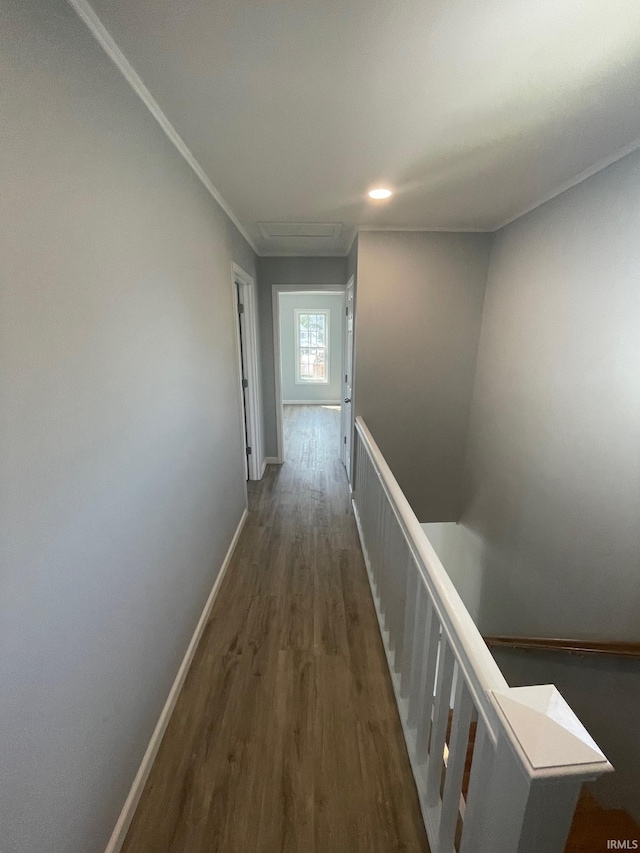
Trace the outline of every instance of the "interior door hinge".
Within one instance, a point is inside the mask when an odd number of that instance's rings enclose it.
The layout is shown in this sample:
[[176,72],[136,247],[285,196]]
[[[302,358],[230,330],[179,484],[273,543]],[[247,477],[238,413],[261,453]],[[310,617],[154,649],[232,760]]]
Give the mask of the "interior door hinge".
[[343,439],[345,446],[347,442],[347,438],[346,434],[343,438]]
[[345,315],[348,316],[349,312],[348,306],[346,306],[345,309]]
[[244,312],[244,305],[241,303],[239,303],[238,306],[238,312],[239,314],[243,314]]
[[244,389],[248,388],[248,384],[249,385],[247,378],[243,378],[242,381],[242,388]]
[[250,446],[247,446],[246,448],[246,452],[247,456],[250,456],[252,454],[252,450]]

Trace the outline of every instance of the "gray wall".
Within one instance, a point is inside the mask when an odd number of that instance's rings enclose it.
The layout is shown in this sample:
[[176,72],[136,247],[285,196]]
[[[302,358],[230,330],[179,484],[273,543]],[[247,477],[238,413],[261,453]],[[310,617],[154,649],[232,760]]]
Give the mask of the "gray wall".
[[[316,403],[340,402],[342,390],[342,367],[344,294],[325,295],[307,294],[280,294],[280,339],[282,386],[283,403],[289,401]],[[296,345],[295,309],[308,310],[328,310],[329,314],[328,384],[296,384],[295,377]]]
[[356,412],[363,417],[421,522],[457,520],[460,510],[460,483],[491,235],[475,234],[361,232],[358,239],[356,348]]
[[471,421],[464,524],[483,538],[480,626],[487,632],[640,641],[640,155],[635,154],[613,165],[497,233],[491,257]]
[[[465,481],[465,506],[460,524],[425,525],[426,532],[483,633],[640,641],[640,179],[640,155],[634,153],[497,233],[491,255],[471,418]],[[624,807],[640,821],[640,741],[637,730],[637,709],[640,704],[640,663],[556,654],[496,650],[496,658],[511,685],[555,683],[617,770],[594,784],[593,792],[605,807]]]
[[276,284],[300,286],[300,289],[313,289],[314,285],[338,284],[342,285],[346,284],[346,257],[260,257],[258,261],[259,328],[260,333],[265,453],[269,458],[277,456],[276,410],[275,395],[275,367],[273,341],[272,285]]
[[2,85],[0,230],[1,290],[0,334],[2,377],[0,495],[2,518],[0,593],[0,800],[2,849],[14,853],[95,853],[103,851],[246,503],[230,277],[232,252],[244,267],[253,264],[252,254],[64,0],[2,3],[0,70]]

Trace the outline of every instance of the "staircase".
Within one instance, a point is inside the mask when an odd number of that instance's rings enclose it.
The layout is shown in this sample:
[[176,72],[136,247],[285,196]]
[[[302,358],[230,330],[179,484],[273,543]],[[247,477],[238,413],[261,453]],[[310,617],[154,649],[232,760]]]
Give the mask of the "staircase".
[[[438,557],[363,419],[356,418],[353,508],[408,753],[431,850],[440,853],[517,853],[520,849],[540,853],[566,853],[566,842],[583,782],[594,780],[614,769],[556,688],[549,683],[510,687]],[[598,850],[636,849],[634,837],[606,838]],[[592,838],[595,833],[585,828],[584,837]]]

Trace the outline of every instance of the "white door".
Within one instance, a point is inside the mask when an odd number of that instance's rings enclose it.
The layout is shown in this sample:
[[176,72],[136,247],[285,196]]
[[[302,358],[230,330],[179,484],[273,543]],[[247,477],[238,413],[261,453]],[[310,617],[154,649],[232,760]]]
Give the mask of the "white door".
[[353,278],[347,286],[345,294],[346,298],[344,335],[344,344],[343,401],[341,413],[341,457],[346,470],[349,481],[351,481],[351,454],[352,432],[352,407],[351,403],[352,391],[353,347],[354,325],[354,293]]

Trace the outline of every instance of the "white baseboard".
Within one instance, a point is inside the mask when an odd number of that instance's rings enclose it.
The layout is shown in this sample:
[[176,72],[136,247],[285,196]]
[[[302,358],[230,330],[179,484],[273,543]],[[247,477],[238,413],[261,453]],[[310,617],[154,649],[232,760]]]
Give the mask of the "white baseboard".
[[283,400],[282,403],[284,405],[315,405],[321,406],[328,405],[340,405],[340,400]]
[[266,468],[268,464],[280,464],[281,460],[275,456],[266,456],[263,461],[261,470],[260,479],[264,475]]
[[115,827],[104,853],[119,853],[123,844],[164,734],[169,722],[209,616],[216,597],[248,515],[248,510],[245,508],[199,620],[155,728]]

